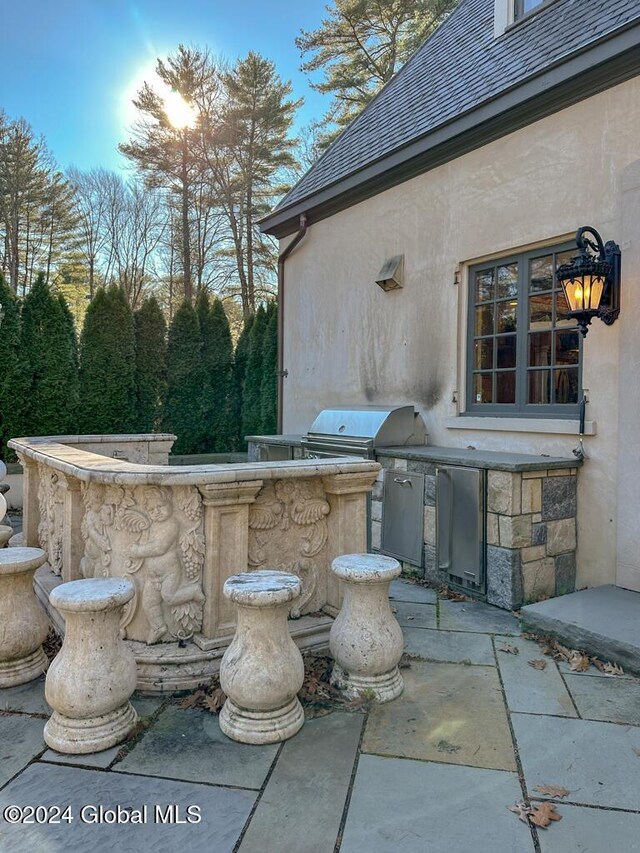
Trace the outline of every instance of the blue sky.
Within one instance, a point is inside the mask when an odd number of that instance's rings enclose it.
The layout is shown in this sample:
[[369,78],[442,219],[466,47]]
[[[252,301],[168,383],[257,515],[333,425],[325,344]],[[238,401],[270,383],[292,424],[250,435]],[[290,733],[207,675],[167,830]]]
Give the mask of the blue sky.
[[315,28],[323,17],[325,0],[172,0],[0,0],[2,74],[0,78],[0,106],[12,117],[25,116],[38,135],[43,133],[60,166],[119,168],[125,164],[115,148],[126,136],[128,98],[158,56],[164,56],[181,43],[208,46],[214,55],[223,54],[232,60],[253,49],[273,60],[281,76],[293,82],[295,95],[306,99],[298,120],[301,124],[321,115],[327,107],[326,99],[309,88],[307,77],[299,71],[300,57],[293,41],[301,28]]

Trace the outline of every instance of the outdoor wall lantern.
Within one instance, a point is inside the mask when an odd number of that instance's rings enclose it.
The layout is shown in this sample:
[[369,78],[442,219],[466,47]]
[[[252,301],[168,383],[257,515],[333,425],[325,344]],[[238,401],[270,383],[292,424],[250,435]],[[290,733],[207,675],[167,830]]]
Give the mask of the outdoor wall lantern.
[[568,316],[576,319],[582,335],[586,336],[592,319],[597,316],[607,325],[611,325],[619,316],[620,264],[621,256],[620,247],[613,240],[604,244],[598,231],[588,225],[578,229],[575,240],[580,253],[572,258],[570,263],[559,266],[556,272],[556,276],[563,289],[570,310]]

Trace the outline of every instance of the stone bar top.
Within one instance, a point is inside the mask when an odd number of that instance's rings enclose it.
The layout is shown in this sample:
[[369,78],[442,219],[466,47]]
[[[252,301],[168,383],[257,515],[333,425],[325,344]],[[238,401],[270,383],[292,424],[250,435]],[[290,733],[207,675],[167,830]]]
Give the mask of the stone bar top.
[[300,446],[301,444],[302,434],[282,434],[280,435],[253,435],[245,436],[245,440],[248,442],[280,446]]
[[392,457],[438,464],[459,465],[491,470],[515,472],[558,469],[573,469],[581,466],[583,462],[575,457],[563,457],[490,451],[486,450],[449,447],[424,446],[414,446],[387,447],[376,450],[377,457]]
[[206,485],[261,480],[281,479],[285,477],[308,478],[337,474],[375,472],[379,470],[378,462],[368,462],[350,457],[340,457],[318,460],[302,460],[256,463],[241,463],[217,465],[168,466],[131,463],[121,459],[109,458],[62,444],[52,438],[13,438],[8,445],[20,455],[84,482],[128,486],[154,485],[168,486]]

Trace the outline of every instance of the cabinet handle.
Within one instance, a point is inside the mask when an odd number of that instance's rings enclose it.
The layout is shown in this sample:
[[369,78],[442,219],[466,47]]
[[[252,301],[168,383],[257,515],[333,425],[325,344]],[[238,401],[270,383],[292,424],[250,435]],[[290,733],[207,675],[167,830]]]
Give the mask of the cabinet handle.
[[407,485],[412,488],[412,483],[410,479],[404,479],[397,477],[394,478],[394,483],[396,483],[403,486]]

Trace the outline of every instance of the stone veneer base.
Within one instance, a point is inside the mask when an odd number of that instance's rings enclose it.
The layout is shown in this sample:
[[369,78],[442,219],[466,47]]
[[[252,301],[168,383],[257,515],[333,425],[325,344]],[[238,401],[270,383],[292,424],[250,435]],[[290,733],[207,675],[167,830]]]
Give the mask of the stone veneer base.
[[[198,634],[193,641],[180,648],[179,642],[169,643],[160,643],[150,646],[140,642],[126,641],[136,660],[138,678],[136,691],[148,695],[159,695],[195,689],[201,684],[208,681],[219,672],[221,659],[232,639],[232,635],[222,644],[212,645]],[[328,650],[330,628],[333,621],[329,614],[321,616],[305,616],[289,622],[292,637],[301,650]],[[45,608],[58,634],[64,634],[64,622],[59,612],[49,604],[49,594],[62,582],[61,578],[53,573],[46,563],[37,571],[34,579],[36,595]]]
[[103,751],[124,742],[137,723],[138,718],[137,713],[129,701],[113,711],[97,717],[82,719],[72,719],[54,711],[44,728],[44,740],[51,749],[64,754],[85,754]]
[[397,666],[387,673],[377,676],[357,676],[345,672],[338,664],[334,664],[331,679],[331,683],[338,687],[345,696],[355,699],[366,693],[373,694],[373,698],[380,703],[390,702],[402,694],[404,685],[402,677]]
[[282,708],[266,711],[250,710],[239,707],[228,697],[219,715],[219,725],[223,733],[232,739],[244,743],[260,745],[284,741],[295,735],[301,728],[304,722],[304,712],[298,698],[294,698]]
[[24,684],[38,677],[47,670],[49,663],[48,659],[42,648],[40,647],[26,657],[11,661],[0,663],[0,688],[7,688]]

